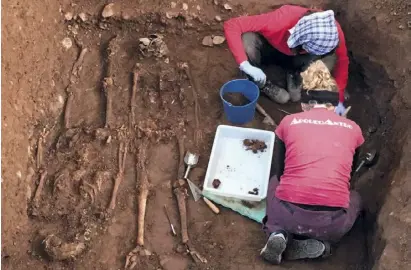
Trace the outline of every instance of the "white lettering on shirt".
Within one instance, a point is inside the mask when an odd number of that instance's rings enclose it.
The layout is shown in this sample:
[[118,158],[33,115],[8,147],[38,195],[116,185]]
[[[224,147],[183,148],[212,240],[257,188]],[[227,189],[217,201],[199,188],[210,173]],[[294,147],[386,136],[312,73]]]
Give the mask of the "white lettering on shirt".
[[322,125],[337,126],[353,129],[353,126],[344,122],[335,122],[328,119],[329,120],[324,121],[320,120],[316,120],[303,118],[293,118],[293,119],[290,124],[290,125],[303,124],[301,123],[307,124]]

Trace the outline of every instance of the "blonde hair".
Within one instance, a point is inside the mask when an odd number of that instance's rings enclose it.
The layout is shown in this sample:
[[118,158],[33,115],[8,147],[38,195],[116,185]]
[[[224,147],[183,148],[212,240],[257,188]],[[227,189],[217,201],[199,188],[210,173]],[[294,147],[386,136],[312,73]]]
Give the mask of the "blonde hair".
[[321,60],[317,60],[309,65],[309,66],[305,71],[301,73],[302,79],[302,85],[303,89],[308,91],[311,90],[318,90],[316,91],[325,90],[337,92],[338,90],[336,83],[329,70],[325,64]]

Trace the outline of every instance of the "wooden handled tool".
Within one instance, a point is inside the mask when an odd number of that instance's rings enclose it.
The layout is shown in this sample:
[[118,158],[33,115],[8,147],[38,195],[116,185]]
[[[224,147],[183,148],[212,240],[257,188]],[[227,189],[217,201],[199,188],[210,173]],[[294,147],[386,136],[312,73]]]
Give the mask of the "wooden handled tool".
[[184,173],[184,178],[186,179],[193,197],[196,202],[202,197],[206,204],[213,212],[217,214],[219,213],[219,209],[209,200],[202,195],[202,191],[190,180],[188,178],[189,170],[197,164],[199,157],[198,155],[188,152],[187,152],[184,158],[184,161],[187,166],[187,169],[185,175]]
[[265,118],[264,117],[263,123],[265,123],[269,125],[274,126],[276,127],[277,125],[270,115],[269,115],[259,103],[257,103],[256,106],[257,111],[262,114]]
[[342,115],[342,117],[346,117],[348,113],[351,109],[351,106],[349,106]]
[[204,197],[202,197],[204,201],[207,205],[215,214],[219,214],[220,211],[219,208],[216,207],[215,204],[210,201],[210,200],[203,196]]
[[206,198],[202,195],[202,191],[190,180],[187,177],[186,179],[193,197],[196,202],[202,197],[207,206],[216,214],[219,214],[220,211],[219,210],[215,205],[215,204],[210,201],[210,200]]

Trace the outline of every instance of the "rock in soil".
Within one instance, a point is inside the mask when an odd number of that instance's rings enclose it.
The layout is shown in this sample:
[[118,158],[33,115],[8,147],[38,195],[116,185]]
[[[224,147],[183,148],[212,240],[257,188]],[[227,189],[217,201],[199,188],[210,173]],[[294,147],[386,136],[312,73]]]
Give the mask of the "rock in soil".
[[246,151],[250,150],[254,153],[255,153],[259,152],[257,151],[264,152],[267,147],[266,143],[263,141],[251,139],[246,139],[243,141],[243,145],[246,147]]
[[231,4],[230,6],[227,2],[225,5],[224,3],[224,8],[227,10],[232,10]]
[[128,12],[124,11],[123,10],[121,17],[122,15],[122,19],[125,20],[130,20],[131,18],[131,16]]
[[243,106],[249,104],[250,102],[242,93],[230,92],[223,94],[223,99],[228,102],[235,106]]
[[86,22],[87,20],[87,15],[83,12],[81,13],[79,13],[78,17],[79,17],[81,21]]
[[205,36],[202,41],[202,45],[212,47],[213,45],[213,38],[210,36]]
[[113,16],[114,14],[114,3],[109,3],[111,4],[106,5],[103,10],[102,13],[102,17],[104,18],[108,18]]
[[221,36],[214,36],[212,41],[214,45],[219,45],[225,42],[225,37]]
[[222,20],[221,16],[217,15],[216,17],[215,15],[215,20],[219,22],[223,21]]
[[167,11],[166,13],[166,17],[169,19],[175,18],[179,16],[179,12],[171,11]]
[[71,12],[67,12],[66,14],[65,12],[64,18],[65,16],[65,20],[70,21],[73,19],[73,13]]

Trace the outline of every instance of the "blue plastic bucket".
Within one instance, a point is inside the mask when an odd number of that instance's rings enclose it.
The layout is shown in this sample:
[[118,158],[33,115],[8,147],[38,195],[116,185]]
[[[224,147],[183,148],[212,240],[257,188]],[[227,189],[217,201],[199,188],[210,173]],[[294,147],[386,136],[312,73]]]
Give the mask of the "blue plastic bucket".
[[[224,111],[227,118],[231,123],[236,124],[244,124],[253,120],[255,113],[256,106],[259,96],[260,92],[258,86],[254,83],[249,80],[245,79],[238,79],[227,82],[223,85],[220,90],[220,97],[223,102]],[[251,102],[243,106],[235,106],[230,103],[223,98],[224,94],[230,92],[241,93]]]

